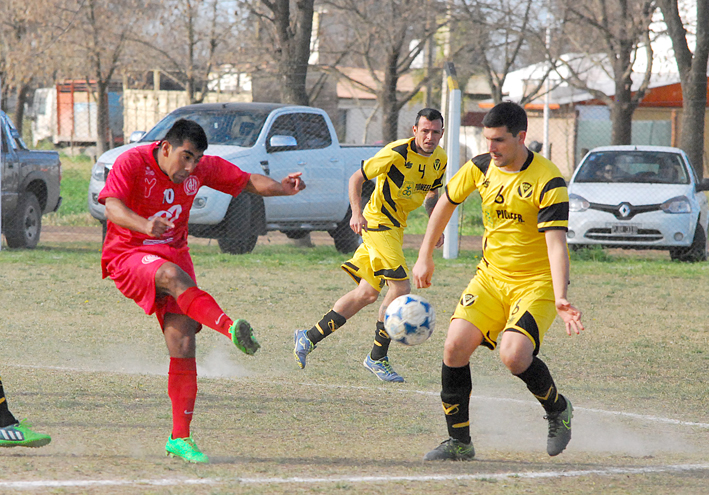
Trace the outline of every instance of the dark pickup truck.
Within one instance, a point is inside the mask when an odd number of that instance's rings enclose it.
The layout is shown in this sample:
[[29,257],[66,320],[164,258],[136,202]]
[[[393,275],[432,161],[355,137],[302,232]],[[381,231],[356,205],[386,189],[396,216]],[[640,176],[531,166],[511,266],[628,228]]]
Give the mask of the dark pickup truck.
[[61,165],[58,153],[53,151],[37,151],[28,149],[12,122],[4,112],[0,111],[0,130],[2,145],[1,149],[0,172],[2,199],[1,205],[2,231],[10,248],[34,248],[40,240],[42,214],[57,211],[61,203],[60,191]]

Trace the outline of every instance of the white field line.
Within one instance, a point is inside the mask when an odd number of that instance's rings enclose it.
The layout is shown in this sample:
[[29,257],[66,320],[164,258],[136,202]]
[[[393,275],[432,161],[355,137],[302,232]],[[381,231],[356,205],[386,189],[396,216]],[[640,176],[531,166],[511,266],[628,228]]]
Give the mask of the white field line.
[[449,474],[401,476],[355,476],[268,478],[210,478],[190,479],[176,478],[125,480],[49,480],[27,481],[0,481],[0,489],[12,489],[37,490],[49,488],[87,488],[121,486],[166,486],[236,484],[263,485],[272,484],[320,484],[345,483],[383,483],[409,481],[416,482],[474,480],[537,479],[565,478],[593,476],[639,475],[651,473],[704,471],[709,469],[709,464],[682,464],[673,465],[619,468],[612,467],[589,470],[516,472],[498,473],[465,474],[461,475]]
[[[584,411],[597,414],[622,417],[650,422],[709,429],[709,423],[684,421],[670,418],[619,411],[612,411],[593,408],[587,408],[574,405],[574,411]],[[395,392],[405,394],[415,394],[439,397],[439,392],[404,389],[388,387],[354,386],[346,385],[311,383],[299,383],[300,386],[336,389],[367,390],[375,389],[386,392]],[[22,368],[55,370],[59,371],[88,372],[94,372],[99,371],[111,374],[135,374],[115,371],[90,370],[78,368],[50,366],[22,365],[13,364],[8,366]],[[535,405],[539,403],[529,400],[471,395],[471,400],[488,401],[496,401],[526,405]],[[284,382],[272,381],[273,385],[284,385]]]

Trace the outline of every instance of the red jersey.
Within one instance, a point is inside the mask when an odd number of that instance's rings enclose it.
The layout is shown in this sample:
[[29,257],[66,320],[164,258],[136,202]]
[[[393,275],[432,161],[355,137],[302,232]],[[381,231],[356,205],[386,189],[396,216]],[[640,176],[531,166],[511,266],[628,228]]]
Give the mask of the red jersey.
[[118,157],[106,181],[106,185],[100,193],[98,201],[104,205],[106,198],[112,197],[120,200],[135,213],[147,219],[163,216],[173,222],[175,227],[169,230],[160,239],[121,227],[109,221],[102,253],[102,264],[103,278],[107,276],[106,267],[112,258],[129,250],[144,246],[151,246],[151,253],[159,249],[159,245],[181,250],[187,246],[188,224],[190,210],[197,192],[201,186],[207,186],[236,197],[248,183],[250,175],[224,159],[214,156],[202,156],[194,172],[182,184],[175,184],[159,167],[154,154],[160,143],[154,143],[128,150]]

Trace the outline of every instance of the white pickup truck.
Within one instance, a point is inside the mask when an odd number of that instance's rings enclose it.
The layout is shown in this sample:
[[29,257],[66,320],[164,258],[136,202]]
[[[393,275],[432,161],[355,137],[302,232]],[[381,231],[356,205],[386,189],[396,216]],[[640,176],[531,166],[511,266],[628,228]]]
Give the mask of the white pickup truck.
[[[333,126],[327,114],[318,108],[261,103],[191,104],[171,112],[147,133],[132,133],[131,143],[111,150],[100,156],[93,168],[88,193],[89,212],[105,226],[104,206],[97,202],[98,195],[105,184],[105,179],[117,157],[127,149],[162,139],[176,120],[184,118],[196,121],[204,128],[210,145],[204,154],[220,156],[247,172],[265,174],[279,181],[290,172],[302,172],[307,188],[296,196],[263,198],[244,192],[235,198],[207,187],[202,187],[196,196],[190,215],[190,235],[217,239],[222,251],[235,254],[247,253],[253,249],[259,236],[271,231],[281,231],[291,238],[300,238],[315,230],[326,230],[333,238],[339,252],[352,252],[362,240],[349,228],[350,210],[348,196],[348,180],[365,159],[372,157],[380,148],[374,147],[340,145]],[[363,199],[368,199],[374,184],[367,183],[363,189]]]

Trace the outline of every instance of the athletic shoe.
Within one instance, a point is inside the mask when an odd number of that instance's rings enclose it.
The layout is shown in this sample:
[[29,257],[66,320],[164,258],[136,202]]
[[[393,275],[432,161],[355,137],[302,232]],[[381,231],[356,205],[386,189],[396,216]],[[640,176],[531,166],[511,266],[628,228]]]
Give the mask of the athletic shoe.
[[380,380],[390,382],[405,382],[404,378],[394,371],[390,364],[387,356],[386,356],[379,360],[374,361],[369,353],[362,364],[380,379]]
[[467,444],[463,443],[458,440],[451,437],[443,442],[436,448],[426,454],[423,459],[425,461],[435,461],[444,460],[463,461],[474,460],[475,452],[472,442]]
[[232,338],[234,345],[243,352],[248,355],[254,355],[261,346],[253,335],[253,329],[247,321],[242,319],[237,319],[228,330]]
[[174,439],[170,435],[165,447],[167,456],[182,458],[184,461],[194,463],[208,463],[209,459],[199,448],[191,436],[187,438],[180,438]]
[[573,408],[571,402],[565,398],[566,402],[566,408],[562,411],[554,413],[548,413],[544,418],[548,420],[549,426],[547,446],[548,455],[555,456],[561,453],[567,446],[571,438],[571,419],[573,415]]
[[1,428],[0,429],[0,447],[11,447],[20,446],[36,448],[41,447],[50,443],[52,438],[48,435],[39,433],[32,431],[31,426],[26,420],[22,420],[21,422]]
[[306,357],[316,346],[307,336],[307,330],[295,330],[294,337],[295,344],[293,352],[297,363],[301,369],[304,369],[306,365]]

